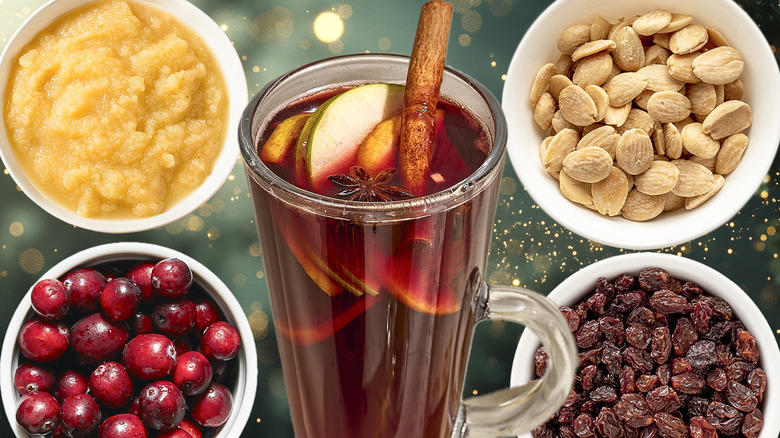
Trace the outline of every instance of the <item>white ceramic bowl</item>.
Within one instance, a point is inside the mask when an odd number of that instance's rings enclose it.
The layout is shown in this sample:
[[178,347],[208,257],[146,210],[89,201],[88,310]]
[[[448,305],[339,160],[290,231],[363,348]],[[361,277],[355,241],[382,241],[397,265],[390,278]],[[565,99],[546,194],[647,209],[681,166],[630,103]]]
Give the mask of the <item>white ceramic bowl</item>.
[[[227,321],[237,328],[241,338],[242,346],[237,357],[237,369],[235,373],[235,383],[231,390],[233,394],[233,410],[228,420],[213,438],[234,438],[240,436],[251,413],[257,387],[257,355],[253,334],[247,318],[242,308],[228,287],[212,272],[198,261],[178,251],[153,244],[129,242],[119,242],[92,247],[67,257],[42,275],[40,279],[59,278],[76,268],[94,266],[106,263],[128,261],[157,260],[174,257],[186,262],[192,271],[194,283],[199,285],[214,301]],[[3,343],[0,358],[0,392],[6,416],[16,436],[20,438],[30,437],[15,421],[15,412],[20,396],[13,383],[14,373],[19,363],[20,352],[17,343],[18,332],[25,321],[33,315],[29,290],[18,306],[9,324]]]
[[[780,142],[780,124],[776,122],[780,109],[780,76],[776,60],[765,37],[745,12],[732,0],[654,0],[647,2],[634,2],[619,0],[557,0],[542,13],[526,32],[512,59],[503,92],[502,104],[508,123],[508,155],[522,183],[535,202],[552,218],[572,231],[595,242],[615,247],[635,249],[647,249],[667,247],[691,241],[721,226],[740,210],[759,187],[770,167]],[[539,147],[546,134],[532,120],[533,109],[528,101],[531,84],[538,70],[543,64],[555,61],[559,54],[555,44],[563,30],[574,24],[590,22],[599,15],[614,23],[620,18],[642,14],[658,7],[673,12],[691,15],[695,22],[720,30],[730,44],[744,55],[745,67],[742,78],[745,88],[744,100],[753,110],[753,124],[747,131],[750,143],[738,168],[726,178],[725,186],[712,198],[695,210],[667,212],[647,222],[633,222],[621,217],[608,217],[571,202],[561,194],[558,182],[544,170],[539,157]]]
[[[16,183],[27,196],[47,212],[67,223],[90,230],[108,233],[123,233],[143,231],[160,227],[183,217],[198,208],[216,193],[234,169],[238,159],[237,134],[235,127],[248,100],[248,92],[245,74],[240,60],[231,41],[217,23],[194,5],[185,0],[130,0],[137,3],[156,7],[176,17],[179,21],[188,25],[207,45],[221,69],[229,99],[229,123],[221,151],[214,159],[211,174],[190,194],[158,215],[142,218],[132,218],[120,220],[88,218],[82,217],[48,198],[25,174],[9,143],[4,116],[4,111],[0,111],[0,156]],[[96,0],[50,0],[30,16],[13,35],[0,56],[0,101],[5,105],[6,97],[5,93],[11,67],[23,47],[52,22],[65,13]]]
[[[742,321],[747,329],[755,336],[760,354],[759,364],[767,374],[767,386],[763,401],[764,425],[758,438],[777,438],[780,433],[780,416],[774,414],[780,412],[780,369],[777,365],[780,361],[780,351],[773,331],[757,306],[739,286],[717,271],[696,261],[673,255],[656,253],[631,253],[608,258],[590,265],[578,271],[559,284],[548,296],[555,303],[560,306],[574,306],[584,297],[595,290],[596,282],[600,276],[610,280],[625,272],[637,276],[642,268],[659,267],[668,271],[671,276],[682,281],[691,281],[700,285],[708,294],[725,299],[732,307],[735,319]],[[522,385],[535,377],[533,356],[540,343],[530,331],[526,331],[521,336],[514,359],[510,381],[512,386]]]

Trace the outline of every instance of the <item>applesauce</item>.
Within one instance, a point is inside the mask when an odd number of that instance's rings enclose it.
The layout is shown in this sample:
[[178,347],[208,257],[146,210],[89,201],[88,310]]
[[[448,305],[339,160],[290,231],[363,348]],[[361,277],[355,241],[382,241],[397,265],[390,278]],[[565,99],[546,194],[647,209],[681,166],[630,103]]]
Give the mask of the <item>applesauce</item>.
[[21,52],[10,74],[6,92],[5,121],[11,145],[31,181],[54,200],[86,218],[130,218],[156,215],[194,190],[209,174],[226,136],[228,121],[228,94],[219,67],[204,43],[195,33],[166,13],[148,6],[120,1],[94,3],[70,12],[38,34]]

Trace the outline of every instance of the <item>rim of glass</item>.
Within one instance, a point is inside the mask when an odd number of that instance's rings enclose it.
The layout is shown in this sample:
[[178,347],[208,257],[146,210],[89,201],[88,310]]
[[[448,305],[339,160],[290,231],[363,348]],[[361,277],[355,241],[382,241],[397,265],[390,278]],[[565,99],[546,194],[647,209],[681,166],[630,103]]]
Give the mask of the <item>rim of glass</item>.
[[[488,125],[488,130],[491,135],[491,149],[485,160],[466,178],[441,191],[412,199],[383,202],[362,202],[345,200],[322,195],[300,188],[277,175],[262,162],[255,147],[256,137],[270,117],[260,121],[260,127],[252,127],[256,112],[266,96],[274,92],[282,83],[327,65],[355,62],[372,62],[409,63],[409,57],[401,54],[375,54],[365,53],[330,57],[307,64],[293,70],[268,83],[250,101],[241,117],[238,134],[240,150],[248,170],[260,178],[254,178],[263,189],[277,197],[302,208],[310,207],[319,214],[343,217],[354,215],[365,217],[391,217],[395,219],[410,218],[431,214],[465,202],[480,193],[501,170],[507,139],[507,129],[505,116],[498,100],[486,87],[470,76],[451,67],[445,66],[445,75],[466,85],[484,101],[490,111],[493,120],[492,133]],[[479,114],[471,113],[484,124],[489,123]],[[279,107],[268,113],[272,116],[279,111]]]

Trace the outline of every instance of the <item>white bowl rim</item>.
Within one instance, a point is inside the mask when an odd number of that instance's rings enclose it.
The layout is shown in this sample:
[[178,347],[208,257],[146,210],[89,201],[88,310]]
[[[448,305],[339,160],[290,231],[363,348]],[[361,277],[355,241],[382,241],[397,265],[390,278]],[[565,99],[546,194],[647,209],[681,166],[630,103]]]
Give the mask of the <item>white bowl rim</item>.
[[[722,297],[728,301],[737,317],[756,338],[760,353],[759,363],[768,376],[767,387],[763,401],[764,425],[759,438],[776,438],[780,432],[780,416],[769,414],[780,411],[780,369],[776,366],[780,361],[780,351],[772,329],[756,304],[737,284],[716,270],[700,262],[680,256],[664,253],[638,252],[618,255],[601,260],[587,266],[572,274],[559,284],[547,297],[559,306],[572,306],[595,289],[596,280],[601,276],[611,280],[623,273],[637,274],[641,269],[649,267],[659,267],[666,270],[673,277],[683,281],[692,281],[698,284],[709,294]],[[530,331],[524,331],[521,335],[515,354],[511,371],[510,386],[517,386],[528,382],[534,374],[533,365],[533,354],[540,343]],[[526,438],[531,435],[522,435]]]
[[[6,132],[4,111],[0,111],[0,155],[9,173],[21,190],[36,204],[53,216],[69,224],[89,230],[106,233],[125,233],[145,231],[166,225],[189,214],[211,198],[221,187],[230,175],[238,161],[239,152],[236,126],[248,101],[248,88],[243,65],[232,43],[220,26],[196,6],[185,0],[125,0],[131,3],[148,5],[175,15],[179,21],[195,32],[208,47],[221,70],[229,99],[228,106],[230,113],[221,152],[213,159],[211,172],[197,188],[184,198],[169,206],[160,214],[144,218],[110,219],[85,218],[55,202],[39,191],[21,169],[19,163],[12,150]],[[6,84],[10,71],[10,65],[24,46],[53,21],[64,13],[87,4],[94,3],[100,0],[50,0],[29,16],[11,37],[0,55],[0,83],[5,84],[0,89],[0,101],[5,102]]]
[[[758,27],[737,3],[729,0],[701,0],[693,2],[680,2],[676,0],[656,0],[652,3],[626,2],[607,0],[557,0],[550,4],[529,27],[519,44],[510,62],[502,95],[502,105],[508,121],[507,154],[516,173],[531,197],[551,218],[573,232],[592,241],[618,248],[645,250],[675,246],[695,239],[727,223],[748,201],[768,173],[780,142],[780,124],[776,123],[776,115],[780,110],[780,71],[770,45]],[[748,73],[766,75],[760,84],[746,83],[746,93],[756,93],[756,97],[749,102],[753,108],[754,123],[748,130],[751,142],[740,166],[730,175],[726,175],[726,185],[711,199],[694,210],[666,212],[651,221],[635,222],[619,217],[603,216],[568,200],[560,192],[557,182],[543,168],[538,157],[537,136],[544,136],[531,118],[532,109],[527,98],[531,80],[539,67],[544,63],[554,61],[558,50],[538,59],[535,53],[527,53],[540,45],[538,34],[551,33],[556,39],[565,27],[598,15],[597,8],[607,2],[610,6],[604,16],[611,20],[630,15],[627,11],[639,14],[658,8],[666,8],[671,11],[691,14],[696,22],[722,29],[729,42],[744,53],[756,53],[746,62],[743,81]],[[761,136],[767,143],[760,146],[767,154],[755,156],[749,152],[759,147],[751,134],[756,132],[757,126],[767,134]],[[700,18],[705,13],[728,18],[729,24],[711,24]],[[570,3],[587,4],[587,10],[575,7]],[[774,108],[759,114],[756,108]],[[745,163],[750,156],[750,169]],[[736,186],[749,188],[742,191]],[[534,153],[525,150],[530,147]],[[740,184],[733,183],[738,178]]]
[[[242,347],[239,353],[239,361],[244,364],[245,370],[236,374],[236,387],[243,390],[233,392],[233,412],[216,437],[229,438],[239,435],[245,426],[251,414],[257,389],[258,367],[256,347],[252,330],[240,304],[225,283],[210,270],[192,257],[173,249],[154,244],[138,242],[115,242],[90,247],[65,258],[43,274],[39,279],[58,278],[77,267],[130,259],[161,259],[175,257],[187,263],[193,272],[195,281],[206,289],[219,293],[219,298],[228,307],[221,309],[224,315],[232,320],[242,339]],[[31,308],[30,296],[32,285],[17,307],[8,325],[0,356],[0,376],[7,376],[1,380],[6,383],[0,387],[0,392],[6,416],[16,436],[21,438],[30,436],[14,421],[17,402],[21,397],[13,384],[13,374],[18,360],[17,335]]]

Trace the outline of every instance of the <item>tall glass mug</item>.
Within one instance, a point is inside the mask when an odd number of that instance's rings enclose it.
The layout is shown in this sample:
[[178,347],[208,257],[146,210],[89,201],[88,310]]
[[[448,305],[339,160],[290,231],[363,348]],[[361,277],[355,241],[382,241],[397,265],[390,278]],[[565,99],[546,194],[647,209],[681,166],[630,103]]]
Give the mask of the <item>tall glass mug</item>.
[[[280,177],[261,161],[257,150],[271,119],[292,105],[334,88],[371,82],[404,83],[407,74],[408,56],[363,54],[326,59],[294,70],[266,86],[249,104],[241,122],[239,136],[262,246],[278,343],[295,432],[299,438],[508,436],[529,431],[557,410],[570,392],[578,355],[566,321],[551,302],[536,293],[519,288],[486,285],[484,275],[505,153],[506,121],[495,97],[476,81],[453,69],[445,70],[441,96],[467,110],[483,124],[491,147],[484,161],[467,178],[444,191],[413,199],[387,202],[359,202],[323,196],[304,190]],[[462,400],[461,393],[475,323],[489,318],[521,323],[536,333],[550,354],[546,377],[530,384]]]

